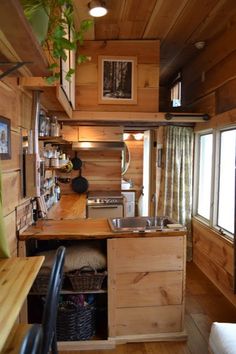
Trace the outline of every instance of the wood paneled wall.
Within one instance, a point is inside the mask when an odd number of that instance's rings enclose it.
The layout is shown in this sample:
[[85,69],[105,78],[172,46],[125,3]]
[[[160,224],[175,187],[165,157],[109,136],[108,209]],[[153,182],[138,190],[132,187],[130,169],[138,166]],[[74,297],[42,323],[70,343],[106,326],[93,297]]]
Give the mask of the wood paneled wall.
[[182,71],[183,80],[182,84],[183,100],[183,106],[197,112],[202,111],[211,114],[212,116],[229,110],[236,107],[236,67],[235,63],[236,59],[236,43],[235,39],[236,35],[236,22],[231,22],[228,26],[226,30],[213,40],[206,43],[206,46],[202,52],[200,52],[198,56],[184,67]]
[[[116,151],[107,150],[105,151],[80,151],[77,156],[82,160],[82,176],[88,180],[89,186],[89,191],[101,191],[112,190],[112,191],[121,189],[121,151]],[[80,174],[78,170],[73,170],[69,173],[62,173],[58,171],[57,175],[61,177],[72,178],[76,177]],[[71,183],[66,184],[60,183],[62,193],[65,194],[74,193],[71,186]],[[67,150],[71,157],[75,156],[75,152],[71,150]]]
[[[183,102],[184,107],[195,112],[202,112],[210,114],[211,118],[208,122],[198,123],[195,127],[195,131],[199,131],[210,128],[219,127],[236,123],[236,67],[235,63],[236,57],[236,43],[234,39],[236,35],[236,23],[231,22],[226,30],[216,37],[211,42],[207,42],[203,51],[199,53],[198,57],[183,68],[182,72],[183,78],[182,84]],[[236,297],[233,293],[232,289],[233,251],[232,245],[212,229],[193,219],[193,260],[209,279],[213,281],[223,294],[232,302],[236,305]]]
[[18,88],[16,79],[10,78],[0,82],[0,115],[5,117],[11,120],[11,160],[4,160],[0,161],[2,177],[3,210],[6,233],[11,255],[17,255],[16,223],[16,207],[27,202],[27,200],[22,198],[21,189],[21,163],[20,165],[21,157],[21,142],[20,127],[29,128],[31,112],[31,97]]
[[[233,293],[232,287],[233,283],[233,244],[221,237],[219,233],[195,220],[193,220],[193,260],[205,274],[220,290],[236,307],[236,297]],[[198,123],[195,128],[195,131],[199,131],[212,128],[219,128],[223,126],[229,126],[236,123],[236,108],[214,116],[208,121],[204,123]]]
[[[107,149],[98,151],[86,150],[77,151],[77,155],[82,161],[82,175],[88,180],[89,186],[89,191],[100,190],[98,191],[115,190],[121,190],[121,150],[116,151],[114,150]],[[96,127],[90,126],[70,126],[64,125],[62,131],[63,138],[69,141],[123,141],[123,127],[106,127],[100,126]],[[62,192],[64,194],[74,193],[71,186],[71,183],[67,184],[60,183]],[[79,172],[74,170],[69,173],[63,173],[57,172],[57,175],[62,177],[71,178],[78,176]],[[66,152],[72,159],[75,155],[75,151],[68,148]]]
[[197,220],[193,220],[192,224],[193,228],[193,260],[197,265],[211,280],[228,299],[236,306],[236,295],[233,294],[233,244],[228,241],[220,236],[219,234]]
[[[138,41],[85,41],[83,47],[80,48],[80,54],[83,54],[91,58],[91,60],[78,66],[76,74],[76,110],[91,111],[126,111],[149,112],[159,112],[159,106],[159,40],[140,40]],[[98,56],[124,56],[128,57],[133,56],[137,58],[137,104],[132,104],[126,105],[122,104],[98,104],[98,85],[101,85],[101,78],[98,77]]]

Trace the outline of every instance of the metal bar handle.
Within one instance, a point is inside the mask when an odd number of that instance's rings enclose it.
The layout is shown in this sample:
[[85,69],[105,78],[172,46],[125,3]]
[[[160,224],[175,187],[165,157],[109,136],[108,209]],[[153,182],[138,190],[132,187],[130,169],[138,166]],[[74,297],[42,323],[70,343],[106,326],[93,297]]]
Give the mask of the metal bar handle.
[[89,208],[96,209],[116,209],[120,206],[114,205],[116,206],[109,205],[105,205],[107,206],[89,206]]

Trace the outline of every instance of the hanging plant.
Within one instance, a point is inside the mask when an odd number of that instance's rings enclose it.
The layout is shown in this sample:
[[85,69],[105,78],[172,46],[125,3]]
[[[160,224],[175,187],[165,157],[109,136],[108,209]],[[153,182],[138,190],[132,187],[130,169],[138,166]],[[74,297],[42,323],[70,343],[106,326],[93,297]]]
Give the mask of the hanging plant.
[[[48,20],[44,21],[42,26],[42,19],[40,20],[39,25],[36,29],[36,33],[43,28],[46,35],[45,39],[42,33],[38,34],[39,40],[44,50],[48,53],[50,65],[49,66],[50,76],[46,78],[48,83],[52,83],[60,79],[60,60],[67,61],[67,51],[73,50],[76,51],[79,46],[83,43],[84,33],[90,28],[93,23],[93,20],[85,20],[81,22],[79,30],[76,30],[74,24],[74,9],[72,0],[21,0],[25,15],[33,27],[37,24],[36,18],[40,12]],[[80,64],[88,60],[87,56],[78,54],[76,61],[79,65]],[[75,71],[73,68],[70,68],[66,74],[66,79],[70,80]]]

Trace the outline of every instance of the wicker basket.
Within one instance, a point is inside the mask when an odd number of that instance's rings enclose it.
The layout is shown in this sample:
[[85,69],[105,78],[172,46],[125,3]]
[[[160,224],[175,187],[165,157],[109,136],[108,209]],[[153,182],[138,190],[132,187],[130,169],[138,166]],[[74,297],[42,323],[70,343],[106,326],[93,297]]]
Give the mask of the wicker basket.
[[84,306],[78,306],[77,311],[77,339],[80,340],[87,340],[91,338],[95,333],[95,307],[92,305],[88,305]]
[[66,341],[87,340],[91,338],[95,333],[95,305],[87,305],[85,306],[77,305],[70,301],[65,301],[60,303],[58,309],[56,330],[57,332],[57,339],[61,341]]
[[77,307],[73,302],[69,301],[65,301],[60,303],[58,307],[57,318],[56,331],[57,335],[57,339],[61,341],[70,341],[77,340],[77,319],[78,315],[77,312]]
[[83,267],[78,270],[71,272],[66,273],[67,276],[70,280],[73,290],[76,291],[99,290],[100,290],[102,286],[103,281],[107,274],[106,270],[102,272],[97,272],[95,269],[85,266],[87,267]]
[[49,268],[41,268],[32,286],[31,291],[31,292],[36,293],[43,294],[47,293],[49,282],[51,271]]

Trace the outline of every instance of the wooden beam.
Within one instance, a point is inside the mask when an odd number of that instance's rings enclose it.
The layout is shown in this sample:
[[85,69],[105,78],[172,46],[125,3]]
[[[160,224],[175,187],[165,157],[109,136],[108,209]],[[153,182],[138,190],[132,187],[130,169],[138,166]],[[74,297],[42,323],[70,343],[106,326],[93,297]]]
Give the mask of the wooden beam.
[[[169,121],[165,119],[165,112],[152,112],[154,113],[146,112],[113,112],[105,111],[107,112],[89,111],[80,111],[76,110],[78,111],[73,111],[72,118],[74,120],[82,120],[101,121],[101,120],[109,122],[113,121],[120,122],[128,121],[140,123],[141,122],[147,122],[154,123],[158,122],[173,123],[192,123],[199,122],[199,113],[182,113],[180,118],[174,118],[173,120]],[[192,115],[189,119],[188,116],[190,114]],[[177,117],[178,113],[174,113]]]
[[200,123],[196,124],[195,129],[196,132],[199,131],[206,129],[217,128],[221,127],[226,125],[235,124],[236,120],[236,108],[229,111],[216,115],[213,117],[208,121],[204,123]]

